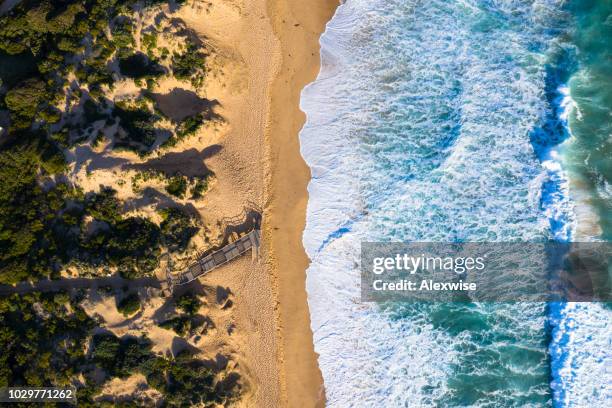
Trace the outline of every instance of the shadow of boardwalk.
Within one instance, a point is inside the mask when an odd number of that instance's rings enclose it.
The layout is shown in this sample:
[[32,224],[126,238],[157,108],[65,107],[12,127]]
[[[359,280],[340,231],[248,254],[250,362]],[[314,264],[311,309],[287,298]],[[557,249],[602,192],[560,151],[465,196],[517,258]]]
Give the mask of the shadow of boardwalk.
[[249,201],[243,209],[241,214],[231,217],[226,217],[220,220],[222,226],[223,234],[220,244],[213,247],[203,253],[202,255],[207,255],[227,245],[231,242],[252,231],[261,229],[262,211],[260,207],[253,202]]
[[68,278],[56,280],[43,280],[35,282],[21,282],[15,285],[0,285],[0,295],[4,296],[14,294],[24,294],[34,292],[54,292],[105,287],[105,288],[120,289],[126,287],[131,289],[141,287],[149,287],[161,289],[161,283],[156,277],[146,277],[135,279],[125,279],[119,276],[111,276],[113,277],[91,278]]

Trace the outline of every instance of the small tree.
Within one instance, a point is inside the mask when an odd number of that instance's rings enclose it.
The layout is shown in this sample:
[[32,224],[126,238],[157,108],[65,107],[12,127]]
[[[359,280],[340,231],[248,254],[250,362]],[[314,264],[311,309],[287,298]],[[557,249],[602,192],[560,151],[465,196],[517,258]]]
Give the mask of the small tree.
[[187,190],[187,180],[184,176],[180,175],[175,175],[168,180],[166,187],[166,191],[170,194],[179,198],[183,198]]
[[45,84],[41,81],[37,79],[30,79],[23,82],[8,92],[5,98],[5,102],[12,115],[11,117],[13,126],[21,129],[29,127],[38,110],[38,107],[45,98],[46,93]]
[[117,308],[123,315],[127,317],[139,311],[141,307],[140,299],[137,293],[132,293],[124,298],[117,304]]
[[199,310],[202,304],[198,297],[191,293],[186,293],[179,297],[176,302],[178,308],[184,312],[191,316],[195,315]]

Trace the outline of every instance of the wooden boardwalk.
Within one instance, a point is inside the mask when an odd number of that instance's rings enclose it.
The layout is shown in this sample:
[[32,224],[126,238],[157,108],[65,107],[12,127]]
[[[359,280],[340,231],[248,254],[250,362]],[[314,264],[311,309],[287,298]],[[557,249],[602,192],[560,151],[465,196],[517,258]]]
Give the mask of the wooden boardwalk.
[[168,284],[171,288],[175,286],[186,284],[200,277],[221,266],[242,255],[252,248],[254,257],[258,254],[260,243],[260,229],[254,229],[237,240],[227,245],[221,249],[206,256],[200,259],[185,270],[176,275],[167,274]]

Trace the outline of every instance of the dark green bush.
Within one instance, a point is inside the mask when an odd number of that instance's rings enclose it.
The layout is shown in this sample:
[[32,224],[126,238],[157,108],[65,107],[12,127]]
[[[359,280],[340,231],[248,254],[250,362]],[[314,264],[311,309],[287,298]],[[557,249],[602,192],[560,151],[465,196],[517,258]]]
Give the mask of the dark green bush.
[[208,188],[208,177],[204,177],[206,178],[202,178],[198,179],[192,188],[191,192],[192,196],[192,198],[197,199],[202,197],[204,192],[206,192]]
[[40,104],[45,100],[46,94],[46,89],[45,85],[42,81],[33,78],[25,81],[19,84],[14,88],[7,92],[5,98],[5,102],[7,107],[11,113],[11,120],[14,127],[21,129],[29,127],[37,112]]
[[145,376],[149,385],[161,392],[167,406],[189,406],[200,403],[206,406],[225,405],[238,397],[240,390],[237,373],[231,373],[219,380],[220,374],[206,367],[205,363],[184,352],[173,359],[158,357],[151,350],[152,343],[144,337],[125,336],[120,338],[111,333],[101,333],[94,335],[91,341],[89,358],[84,354],[91,331],[96,327],[94,322],[66,293],[48,294],[33,293],[0,298],[0,350],[0,386],[10,386],[51,387],[85,383],[78,388],[79,405],[95,407],[100,405],[93,402],[93,398],[99,388],[93,380],[96,370],[103,369],[106,381],[113,377],[125,378],[139,371]]
[[221,380],[217,382],[217,373],[207,367],[205,363],[192,357],[188,352],[184,352],[172,359],[167,359],[155,356],[151,351],[151,342],[144,338],[124,337],[118,338],[111,334],[101,334],[94,336],[92,344],[92,362],[104,369],[108,376],[113,376],[123,378],[136,371],[140,372],[146,377],[148,385],[158,390],[163,394],[165,402],[168,406],[191,406],[199,404],[206,406],[212,406],[216,404],[224,405],[237,398],[240,391],[239,378],[238,373],[231,373]]
[[160,225],[162,237],[164,243],[170,251],[181,251],[186,249],[191,239],[197,232],[198,228],[194,226],[194,219],[179,209],[175,208],[169,208],[161,211],[161,213],[163,220]]
[[185,313],[191,316],[196,315],[202,304],[202,303],[197,296],[191,293],[185,293],[179,297],[176,301],[177,308],[181,310]]
[[125,16],[119,16],[114,22],[112,29],[113,44],[117,51],[119,58],[123,58],[128,56],[135,43],[132,28],[134,24],[133,20]]
[[187,190],[187,180],[185,176],[179,175],[175,175],[169,179],[165,188],[168,193],[174,196],[179,198],[183,198]]
[[10,55],[0,50],[0,77],[4,86],[10,89],[25,79],[32,77],[38,73],[36,61],[28,51],[18,55]]
[[90,124],[96,121],[104,119],[108,116],[102,113],[102,109],[100,105],[91,99],[87,99],[83,105],[84,114],[86,123]]
[[108,187],[103,187],[99,193],[91,193],[85,197],[85,202],[86,210],[91,216],[100,221],[104,221],[113,224],[121,219],[119,204],[119,202],[116,197],[116,191]]
[[[71,191],[63,185],[44,191],[38,183],[38,175],[42,170],[50,173],[63,168],[63,160],[52,146],[32,142],[14,146],[13,151],[0,151],[0,282],[11,283],[26,279],[54,275],[57,271],[54,266],[58,251],[53,228],[56,223],[56,217],[63,207],[66,199],[71,196]],[[28,136],[22,133],[23,139]]]
[[81,243],[81,258],[95,263],[109,262],[117,266],[121,275],[126,278],[131,279],[148,275],[157,267],[159,254],[160,234],[159,228],[149,220],[138,217],[123,218],[108,223],[108,228],[100,229]]
[[179,140],[184,138],[188,136],[194,135],[205,122],[204,115],[202,114],[197,114],[187,118],[177,126],[177,136]]
[[192,43],[188,43],[185,52],[181,54],[175,52],[172,57],[172,67],[175,77],[179,79],[189,80],[190,79],[199,72],[202,72],[205,68],[205,63],[206,55],[198,50],[198,47]]
[[125,297],[117,303],[117,307],[118,311],[122,313],[123,315],[127,317],[139,311],[141,307],[140,299],[137,293],[132,293]]
[[112,114],[120,119],[120,125],[128,135],[117,140],[114,146],[121,147],[125,147],[133,150],[142,152],[150,149],[156,140],[156,132],[153,124],[159,117],[146,110],[138,108],[129,108],[124,106],[116,105]]
[[206,322],[202,319],[197,319],[198,312],[202,304],[202,303],[197,296],[191,293],[185,293],[176,299],[176,306],[178,310],[185,313],[169,319],[160,323],[159,326],[166,329],[175,331],[178,335],[183,336],[193,335],[195,330]]
[[79,367],[85,362],[84,345],[89,331],[94,327],[94,323],[77,304],[71,302],[65,293],[47,294],[34,293],[0,298],[0,372],[0,386],[12,386],[16,385],[36,387],[69,384],[79,371]]
[[168,330],[172,330],[180,336],[186,336],[192,330],[191,323],[192,319],[188,316],[179,316],[166,320],[159,324],[159,326]]
[[145,338],[137,338],[129,336],[118,338],[114,335],[109,333],[95,335],[92,340],[92,349],[91,358],[94,363],[105,370],[106,374],[111,377],[118,377],[123,378],[133,374],[134,370],[138,369],[140,365],[154,358],[154,356],[151,351],[151,342]]

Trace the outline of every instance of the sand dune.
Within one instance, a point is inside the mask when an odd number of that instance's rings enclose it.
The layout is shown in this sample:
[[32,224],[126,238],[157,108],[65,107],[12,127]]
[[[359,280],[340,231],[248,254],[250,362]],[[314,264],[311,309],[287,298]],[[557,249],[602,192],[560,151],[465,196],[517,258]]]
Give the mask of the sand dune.
[[[75,151],[70,177],[88,191],[97,190],[101,184],[116,187],[119,198],[132,202],[128,210],[157,219],[156,209],[177,203],[197,213],[204,232],[192,242],[200,251],[223,239],[222,219],[243,214],[245,207],[253,205],[263,209],[264,247],[259,261],[244,257],[203,278],[200,283],[206,288],[227,288],[227,296],[222,303],[204,295],[206,315],[215,325],[206,335],[183,339],[155,325],[160,313],[169,312],[164,300],[142,294],[146,301],[143,310],[127,318],[118,313],[112,298],[91,299],[86,305],[89,314],[100,316],[105,322],[105,328],[117,334],[148,335],[155,352],[170,355],[185,347],[194,348],[205,359],[219,362],[219,356],[229,356],[229,364],[241,374],[245,393],[239,405],[251,407],[299,406],[304,407],[322,406],[324,402],[323,384],[313,347],[305,288],[305,269],[308,262],[301,243],[305,217],[306,193],[309,171],[299,153],[298,133],[305,119],[298,106],[301,89],[317,75],[319,61],[319,37],[337,4],[336,0],[316,0],[308,3],[294,0],[195,0],[175,10],[161,9],[172,22],[166,28],[169,34],[159,40],[169,48],[181,46],[173,43],[171,32],[185,32],[201,47],[206,49],[207,76],[201,86],[167,77],[160,79],[152,90],[159,109],[175,122],[195,113],[204,112],[219,119],[189,138],[155,156],[139,157],[133,153],[112,151],[107,141],[93,150],[79,146]],[[162,182],[153,177],[135,191],[132,184],[134,175],[147,170],[169,175],[178,172],[189,177],[215,173],[215,182],[202,199],[172,199],[164,193]],[[132,81],[125,81],[109,92],[109,97],[128,98],[139,92]],[[134,377],[125,383],[107,385],[120,394],[141,392],[141,379]],[[154,14],[141,16],[138,27],[155,18]]]

